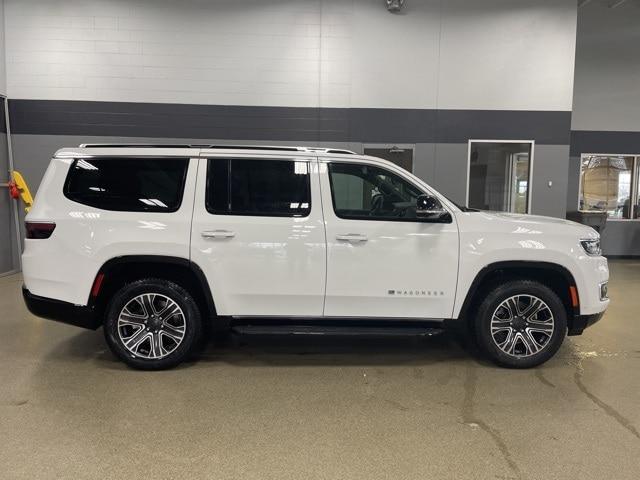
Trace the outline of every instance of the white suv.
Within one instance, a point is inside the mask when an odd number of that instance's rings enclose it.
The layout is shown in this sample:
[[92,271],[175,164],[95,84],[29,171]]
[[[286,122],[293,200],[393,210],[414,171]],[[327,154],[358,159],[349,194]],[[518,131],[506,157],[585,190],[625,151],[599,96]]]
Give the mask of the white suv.
[[24,297],[29,310],[36,315],[94,329],[103,324],[107,343],[116,355],[134,368],[159,369],[176,365],[194,351],[206,326],[217,325],[249,331],[319,332],[346,329],[350,332],[421,331],[442,327],[447,320],[460,320],[471,328],[482,351],[501,366],[530,367],[546,361],[558,350],[566,334],[578,334],[601,317],[609,302],[607,295],[608,267],[600,252],[599,235],[591,228],[561,219],[473,210],[456,205],[416,177],[388,161],[335,149],[199,145],[83,145],[59,150],[50,163],[26,222],[25,250],[23,255]]

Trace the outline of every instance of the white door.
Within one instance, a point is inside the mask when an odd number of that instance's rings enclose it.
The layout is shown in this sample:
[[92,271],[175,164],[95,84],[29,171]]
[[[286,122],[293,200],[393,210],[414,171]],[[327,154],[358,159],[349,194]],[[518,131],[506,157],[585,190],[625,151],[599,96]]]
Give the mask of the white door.
[[200,160],[192,230],[191,256],[193,261],[204,271],[209,283],[218,314],[237,316],[322,316],[326,265],[326,247],[316,158],[297,156],[285,157],[276,155],[259,159],[232,154],[226,157],[214,156]]
[[428,223],[415,217],[416,196],[427,192],[411,179],[410,175],[398,167],[381,164],[376,166],[356,161],[320,161],[321,182],[327,241],[327,282],[324,315],[332,317],[364,317],[442,319],[451,317],[455,295],[458,265],[458,231],[453,214],[450,223]]

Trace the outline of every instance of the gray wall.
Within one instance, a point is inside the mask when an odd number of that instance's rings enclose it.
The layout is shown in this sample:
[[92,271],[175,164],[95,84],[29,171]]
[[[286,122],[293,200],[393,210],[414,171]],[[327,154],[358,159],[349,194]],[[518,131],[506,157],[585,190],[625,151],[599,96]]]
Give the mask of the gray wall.
[[[565,200],[567,196],[567,186],[568,178],[567,159],[569,155],[569,146],[543,145],[535,145],[532,186],[532,213],[564,218],[566,215]],[[549,187],[549,182],[553,183]]]
[[[0,187],[0,274],[19,268],[18,251],[18,247],[16,237],[14,217],[14,205],[8,194],[6,188]],[[6,127],[4,119],[4,99],[0,96],[0,184],[6,183],[9,179],[9,167],[8,148],[6,131]]]
[[634,1],[629,1],[616,8],[609,8],[606,1],[596,0],[578,9],[578,21],[572,126],[572,130],[591,131],[623,131],[640,132],[640,5]]
[[[7,194],[7,188],[0,188],[0,274],[14,269],[15,234],[13,230],[12,209],[13,208],[12,201]],[[0,183],[6,183],[8,179],[7,135],[0,131]]]
[[[578,20],[571,144],[571,155],[569,161],[566,209],[576,211],[579,191],[580,154],[585,153],[605,153],[640,154],[640,9],[637,2],[626,2],[616,8],[609,8],[609,1],[595,0],[578,9]],[[640,255],[640,220],[614,220],[608,222],[602,236],[603,248],[607,255]]]

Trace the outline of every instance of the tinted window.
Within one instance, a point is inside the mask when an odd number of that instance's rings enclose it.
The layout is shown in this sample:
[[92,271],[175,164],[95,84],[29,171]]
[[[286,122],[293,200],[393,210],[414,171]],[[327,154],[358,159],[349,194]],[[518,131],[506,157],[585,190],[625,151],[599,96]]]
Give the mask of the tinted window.
[[104,158],[94,159],[74,160],[67,177],[64,192],[66,197],[77,202],[105,210],[169,212],[177,210],[181,204],[188,159],[176,158]]
[[396,174],[384,169],[368,165],[340,163],[330,163],[329,168],[330,181],[334,210],[337,216],[343,218],[379,220],[406,220],[416,219],[416,207],[417,197],[423,193],[414,186]]
[[307,162],[280,160],[264,160],[210,159],[208,168],[207,209],[212,213],[221,214],[268,216],[307,216],[311,208],[309,172]]

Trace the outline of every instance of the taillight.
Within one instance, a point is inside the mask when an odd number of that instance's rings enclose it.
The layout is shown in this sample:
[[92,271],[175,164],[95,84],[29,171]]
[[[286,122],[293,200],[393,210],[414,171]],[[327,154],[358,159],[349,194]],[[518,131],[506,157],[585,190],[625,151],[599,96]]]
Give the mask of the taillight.
[[26,238],[31,239],[45,239],[49,238],[55,229],[56,224],[52,222],[32,222],[29,221],[25,222],[26,232]]

